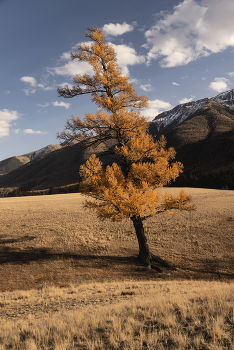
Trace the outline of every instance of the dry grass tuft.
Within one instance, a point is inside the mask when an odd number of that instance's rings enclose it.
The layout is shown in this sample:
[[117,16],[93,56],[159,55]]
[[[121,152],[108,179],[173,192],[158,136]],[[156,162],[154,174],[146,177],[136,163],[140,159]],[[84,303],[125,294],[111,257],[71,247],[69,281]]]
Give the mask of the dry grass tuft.
[[[16,321],[4,320],[0,323],[0,349],[25,350],[56,350],[91,349],[95,350],[118,349],[201,349],[233,349],[234,343],[234,307],[233,303],[234,283],[177,281],[164,281],[160,282],[138,282],[135,294],[131,294],[135,285],[134,283],[121,283],[103,284],[102,288],[109,297],[116,290],[120,295],[118,300],[97,306],[90,304],[86,308],[69,311],[62,310],[51,315],[48,314],[38,318],[32,316],[28,319],[20,319]],[[67,294],[72,289],[54,288],[48,288],[37,292],[42,299],[52,295],[58,296],[62,293]],[[90,295],[95,291],[100,295],[100,289],[94,284],[78,286],[78,293]],[[35,291],[29,291],[29,298],[35,298]],[[128,293],[123,295],[123,290]]]

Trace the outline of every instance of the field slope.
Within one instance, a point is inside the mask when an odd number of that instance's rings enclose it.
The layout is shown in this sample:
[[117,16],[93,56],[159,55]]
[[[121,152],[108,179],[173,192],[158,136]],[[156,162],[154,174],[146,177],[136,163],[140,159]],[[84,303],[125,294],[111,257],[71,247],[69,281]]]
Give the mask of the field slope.
[[[233,257],[234,245],[234,234],[233,230],[234,218],[233,208],[234,200],[234,191],[186,188],[187,193],[191,193],[198,208],[196,212],[189,213],[185,212],[175,216],[171,215],[162,215],[145,222],[146,231],[152,252],[179,267],[178,271],[165,270],[163,275],[154,270],[147,272],[142,270],[136,259],[138,250],[135,234],[131,222],[127,220],[120,223],[114,223],[110,221],[100,222],[94,213],[83,209],[83,202],[85,198],[80,194],[67,194],[32,197],[0,198],[0,291],[12,291],[16,289],[27,289],[50,285],[65,286],[70,283],[123,281],[131,279],[136,280],[153,280],[161,278],[174,279],[201,279],[228,280],[234,277],[234,261]],[[175,188],[170,188],[171,193],[176,193],[181,189]]]
[[[110,221],[102,222],[98,221],[94,213],[83,209],[84,197],[79,194],[70,194],[30,197],[4,198],[0,200],[0,350],[22,350],[127,349],[233,349],[234,342],[233,325],[234,262],[233,255],[234,191],[228,191],[187,188],[187,192],[192,194],[198,209],[192,213],[185,213],[175,216],[159,216],[144,223],[152,252],[179,267],[178,271],[166,270],[162,273],[144,270],[137,261],[137,245],[133,228],[130,222],[114,223]],[[170,188],[171,192],[175,194],[181,189]]]

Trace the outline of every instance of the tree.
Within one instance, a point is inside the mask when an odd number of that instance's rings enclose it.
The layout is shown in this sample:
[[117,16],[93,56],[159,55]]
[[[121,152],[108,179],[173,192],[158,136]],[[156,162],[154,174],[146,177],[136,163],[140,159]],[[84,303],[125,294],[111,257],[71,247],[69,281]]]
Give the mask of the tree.
[[191,203],[191,197],[183,191],[177,197],[173,197],[169,192],[162,198],[159,189],[177,178],[182,171],[183,165],[178,162],[171,162],[175,157],[175,152],[173,148],[166,149],[166,141],[164,137],[157,141],[148,133],[149,123],[145,117],[141,116],[139,111],[147,106],[147,97],[137,95],[127,77],[123,76],[117,64],[117,58],[113,46],[105,41],[104,35],[101,29],[97,27],[93,27],[86,32],[86,37],[90,38],[92,42],[78,45],[78,53],[72,53],[71,57],[82,62],[87,62],[93,67],[93,76],[77,74],[74,78],[74,85],[71,89],[67,86],[58,90],[59,95],[68,98],[85,94],[91,94],[92,100],[99,108],[95,115],[87,113],[83,121],[79,118],[73,116],[71,120],[67,120],[65,130],[58,134],[58,138],[68,146],[75,140],[79,141],[79,145],[86,148],[91,146],[95,147],[106,140],[115,140],[116,144],[113,152],[117,161],[104,169],[102,162],[93,154],[80,168],[80,175],[82,179],[80,186],[80,191],[94,200],[85,201],[85,207],[94,209],[101,220],[110,219],[116,222],[128,217],[134,226],[139,245],[139,258],[150,269],[152,255],[150,251],[144,231],[143,221],[148,218],[174,209],[183,210],[192,210],[196,207]]

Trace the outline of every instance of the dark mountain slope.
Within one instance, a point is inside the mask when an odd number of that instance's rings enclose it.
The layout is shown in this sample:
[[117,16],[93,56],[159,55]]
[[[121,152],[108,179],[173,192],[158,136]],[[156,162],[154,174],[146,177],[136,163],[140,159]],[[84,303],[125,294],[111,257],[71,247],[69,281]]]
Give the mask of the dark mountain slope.
[[30,162],[31,155],[35,152],[30,152],[30,153],[20,156],[16,156],[8,158],[0,162],[0,175],[6,174],[16,169],[29,162]]
[[234,115],[228,111],[225,107],[216,102],[212,101],[207,105],[181,124],[166,134],[168,146],[173,146],[177,152],[177,160],[180,160],[184,164],[185,170],[190,172],[199,171],[205,174],[214,172],[215,173],[222,171],[230,170],[234,171]]
[[55,145],[49,145],[43,148],[20,156],[16,156],[8,158],[2,161],[0,161],[0,175],[3,175],[15,170],[25,164],[26,164],[34,159],[38,158],[53,151],[62,147],[62,146],[57,144]]
[[[17,189],[23,191],[29,191],[47,189],[51,187],[65,186],[79,182],[79,168],[90,156],[93,153],[100,155],[107,150],[107,146],[103,145],[99,145],[96,149],[82,150],[77,143],[73,148],[62,148],[41,156],[41,157],[34,160],[7,174],[0,177],[0,191],[2,194]],[[104,155],[100,158],[106,166],[112,162],[110,155]],[[115,143],[108,143],[108,147]]]

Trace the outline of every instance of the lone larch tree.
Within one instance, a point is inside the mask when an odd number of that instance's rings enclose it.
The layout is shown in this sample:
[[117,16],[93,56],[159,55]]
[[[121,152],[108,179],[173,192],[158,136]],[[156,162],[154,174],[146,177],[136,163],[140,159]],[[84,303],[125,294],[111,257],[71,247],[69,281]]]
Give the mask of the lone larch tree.
[[175,150],[172,148],[166,149],[166,141],[164,137],[157,141],[148,132],[149,123],[145,117],[140,115],[140,110],[147,107],[147,97],[139,96],[128,81],[128,77],[123,76],[117,64],[117,58],[113,46],[105,41],[104,35],[101,29],[97,27],[93,27],[86,32],[86,37],[91,38],[90,42],[78,45],[78,52],[70,54],[72,58],[82,62],[87,62],[93,67],[93,76],[77,74],[74,78],[74,87],[65,86],[57,91],[59,95],[67,98],[90,93],[93,102],[97,103],[98,109],[95,115],[87,113],[83,121],[78,117],[74,117],[66,122],[65,130],[57,135],[64,144],[69,145],[75,140],[79,141],[80,146],[86,148],[91,146],[95,147],[101,143],[110,140],[115,140],[116,144],[114,151],[118,161],[105,168],[99,158],[94,153],[80,168],[80,175],[82,180],[80,184],[80,191],[92,199],[85,202],[85,207],[94,209],[101,220],[110,219],[116,222],[128,217],[134,226],[139,245],[139,259],[150,269],[152,258],[144,231],[143,221],[160,213],[168,212],[173,209],[184,210],[193,210],[194,206],[191,202],[191,197],[182,190],[176,198],[169,193],[161,197],[159,189],[177,178],[182,171],[183,165],[178,162],[171,162],[175,157]]

